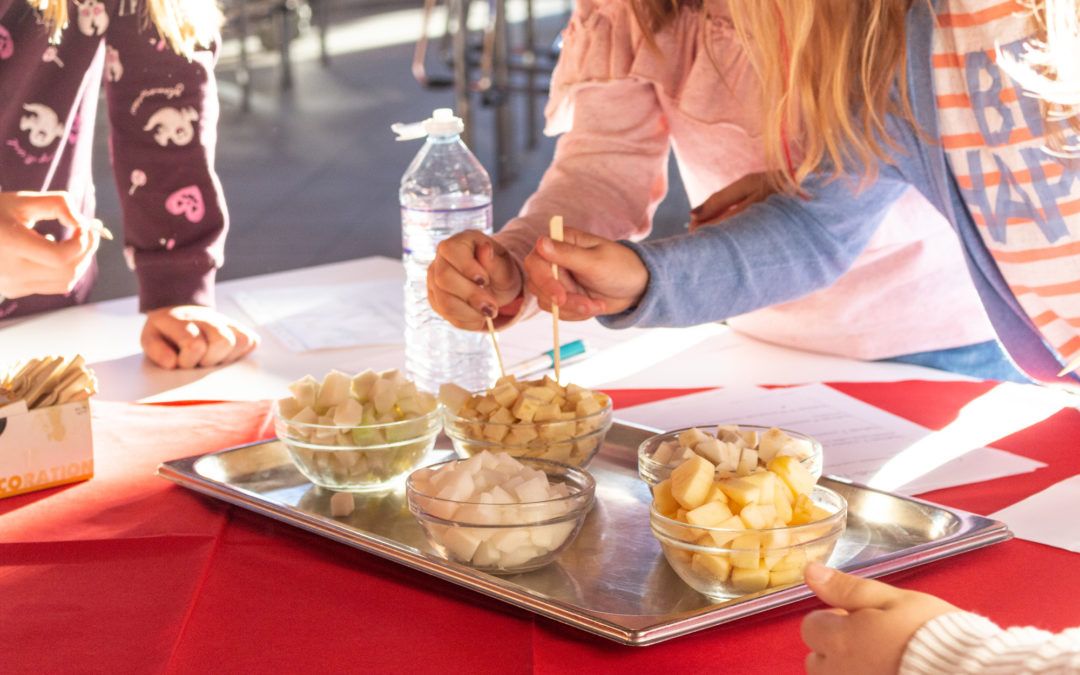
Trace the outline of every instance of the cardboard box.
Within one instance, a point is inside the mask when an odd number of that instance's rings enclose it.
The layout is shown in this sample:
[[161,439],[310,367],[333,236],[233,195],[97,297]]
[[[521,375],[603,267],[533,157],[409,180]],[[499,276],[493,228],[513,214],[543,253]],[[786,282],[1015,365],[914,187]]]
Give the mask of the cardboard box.
[[93,461],[90,408],[88,399],[51,407],[27,411],[15,405],[0,406],[0,498],[7,497],[88,479],[93,476]]

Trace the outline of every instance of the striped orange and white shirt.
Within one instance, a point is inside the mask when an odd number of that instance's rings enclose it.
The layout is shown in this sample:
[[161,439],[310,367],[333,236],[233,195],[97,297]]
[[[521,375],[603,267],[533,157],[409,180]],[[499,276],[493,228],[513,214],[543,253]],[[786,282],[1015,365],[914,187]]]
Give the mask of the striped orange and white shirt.
[[1048,343],[1066,362],[1080,356],[1080,160],[1055,158],[1043,149],[1048,129],[1037,100],[1027,95],[996,65],[997,45],[1006,53],[1021,53],[1034,28],[1030,14],[1014,0],[947,0],[940,4],[939,25],[934,36],[934,82],[942,142],[952,171],[981,236],[1013,293]]

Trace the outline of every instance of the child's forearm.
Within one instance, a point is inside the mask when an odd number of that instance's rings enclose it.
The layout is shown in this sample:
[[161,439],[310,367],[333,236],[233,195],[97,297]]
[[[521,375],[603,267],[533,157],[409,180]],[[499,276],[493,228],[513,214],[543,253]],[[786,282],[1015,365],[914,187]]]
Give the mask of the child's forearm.
[[900,673],[904,675],[926,675],[946,673],[1007,673],[1011,675],[1025,673],[1080,673],[1080,626],[1055,634],[1029,627],[1018,627],[1003,629],[984,617],[969,612],[952,612],[933,619],[920,628],[911,639],[903,656]]

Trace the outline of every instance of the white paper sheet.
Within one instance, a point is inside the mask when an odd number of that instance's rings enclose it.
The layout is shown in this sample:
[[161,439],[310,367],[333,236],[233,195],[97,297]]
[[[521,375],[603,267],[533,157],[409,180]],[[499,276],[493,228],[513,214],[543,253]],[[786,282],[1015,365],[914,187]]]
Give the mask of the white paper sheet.
[[[903,494],[913,494],[1033,471],[1045,464],[997,449],[965,445],[952,436],[948,447],[940,448],[934,446],[935,432],[855,399],[825,385],[815,384],[774,390],[753,388],[719,389],[619,410],[617,418],[661,429],[728,422],[739,422],[782,427],[808,434],[824,444],[824,472]],[[903,460],[912,452],[917,453],[917,467]]]
[[1080,519],[1076,519],[1076,510],[1080,503],[1080,474],[1058,483],[988,517],[1005,522],[1018,538],[1080,553]]
[[233,293],[233,299],[261,330],[272,335],[292,352],[299,353],[323,349],[336,349],[371,345],[404,344],[403,284],[395,280],[241,291]]

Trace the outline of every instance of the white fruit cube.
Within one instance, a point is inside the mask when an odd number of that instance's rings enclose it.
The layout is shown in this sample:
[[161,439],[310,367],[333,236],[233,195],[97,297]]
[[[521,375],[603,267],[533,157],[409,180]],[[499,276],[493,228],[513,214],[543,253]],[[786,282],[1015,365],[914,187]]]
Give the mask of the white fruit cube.
[[341,405],[351,394],[351,378],[346,374],[332,369],[325,377],[319,389],[316,401],[316,409],[324,410]]
[[475,565],[481,567],[492,567],[498,564],[501,559],[501,553],[496,548],[485,541],[478,546],[474,554],[471,562]]
[[379,415],[385,415],[392,412],[397,398],[397,385],[394,381],[380,377],[373,384],[371,392],[371,397],[375,412]]
[[743,593],[753,593],[763,590],[768,587],[770,578],[768,569],[760,567],[752,569],[735,567],[732,571],[731,578],[732,586],[737,590]]
[[397,407],[405,418],[416,418],[426,413],[420,401],[416,396],[399,398],[397,402]]
[[671,475],[671,492],[678,503],[686,510],[695,508],[703,504],[713,484],[714,467],[709,461],[695,455],[688,460],[674,469]]
[[652,460],[663,466],[669,464],[675,456],[675,452],[679,447],[677,441],[664,441],[659,444],[652,456]]
[[466,402],[471,399],[471,394],[466,389],[454,384],[447,383],[440,386],[438,394],[439,401],[453,414],[460,414],[460,412],[465,406]]
[[331,415],[320,416],[317,421],[318,427],[316,427],[312,435],[312,440],[320,443],[329,444],[335,444],[337,431],[335,427],[332,415],[333,411],[331,408]]
[[465,562],[471,561],[483,539],[478,535],[481,530],[475,528],[449,527],[442,536],[441,543],[446,547],[453,558]]
[[550,498],[548,482],[546,476],[542,475],[527,480],[514,488],[514,493],[517,497],[520,503],[525,503],[543,501]]
[[341,426],[356,426],[360,424],[363,418],[364,409],[363,405],[353,398],[348,398],[335,408],[333,420],[334,424]]
[[498,564],[499,568],[513,568],[528,563],[543,554],[541,550],[534,546],[526,545],[517,548],[510,552],[503,552]]
[[742,451],[740,446],[734,443],[726,442],[722,442],[720,445],[719,459],[716,463],[718,472],[720,471],[733,473],[737,472]]
[[729,499],[732,502],[740,507],[757,502],[760,491],[760,489],[756,484],[749,482],[742,478],[730,478],[718,482],[719,487]]
[[771,460],[792,440],[790,436],[778,428],[772,427],[761,435],[759,441],[758,448],[759,454],[763,462],[767,462]]
[[277,408],[279,416],[285,419],[291,419],[304,408],[297,400],[290,396],[277,401]]
[[378,379],[378,375],[372,370],[365,370],[352,378],[351,385],[351,392],[352,396],[362,403],[366,403],[370,401],[371,392],[374,382]]
[[751,448],[742,448],[739,463],[735,472],[740,476],[747,476],[754,472],[758,466],[758,455],[757,451]]
[[768,465],[768,469],[778,475],[796,495],[809,495],[813,490],[816,480],[812,474],[793,456],[777,456]]
[[296,381],[289,385],[289,389],[295,399],[300,406],[314,409],[316,406],[316,402],[319,386],[317,381],[312,376],[308,375],[301,379]]
[[355,507],[355,501],[352,493],[344,492],[337,492],[330,498],[330,509],[332,517],[342,517],[350,515],[353,511]]
[[698,428],[691,428],[681,432],[678,436],[678,440],[681,446],[685,448],[694,448],[698,443],[712,437]]
[[731,518],[733,514],[726,505],[720,502],[707,502],[701,506],[686,512],[686,522],[692,525],[704,527],[720,527],[721,524]]
[[455,501],[467,501],[474,491],[474,482],[471,474],[465,471],[455,471],[441,481],[439,492],[435,495],[440,499]]
[[741,433],[743,440],[743,446],[753,448],[758,446],[759,442],[759,433],[755,430],[742,430]]
[[717,582],[722,582],[727,580],[732,570],[732,566],[728,557],[724,555],[720,555],[701,553],[694,553],[691,563],[691,568],[693,572],[703,577],[711,579]]
[[722,450],[721,442],[711,437],[707,437],[699,442],[693,448],[695,453],[711,462],[713,465],[718,465],[722,458]]
[[760,565],[760,538],[758,534],[747,533],[739,536],[733,539],[729,546],[731,550],[730,557],[734,567],[746,569],[757,569]]
[[503,486],[494,486],[489,492],[485,493],[491,500],[492,504],[512,504],[517,503],[518,500],[509,492],[503,487],[507,484]]
[[522,547],[531,545],[529,528],[524,527],[504,529],[488,538],[488,542],[498,550],[503,553],[512,553]]

